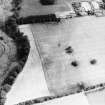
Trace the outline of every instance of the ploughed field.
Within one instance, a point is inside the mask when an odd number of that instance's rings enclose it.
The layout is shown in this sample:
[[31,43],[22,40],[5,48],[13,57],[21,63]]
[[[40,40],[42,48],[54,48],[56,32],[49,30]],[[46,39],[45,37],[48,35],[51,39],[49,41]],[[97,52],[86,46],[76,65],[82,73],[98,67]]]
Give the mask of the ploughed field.
[[88,16],[86,17],[76,18],[74,19],[62,20],[62,22],[58,24],[43,24],[31,25],[32,31],[33,31],[35,40],[37,44],[35,45],[39,48],[39,53],[42,59],[43,68],[48,86],[49,89],[52,94],[61,94],[72,93],[76,92],[80,89],[77,84],[82,84],[86,87],[85,88],[96,84],[103,83],[105,82],[104,77],[105,79],[105,34],[104,36],[105,18],[103,17],[97,18],[93,16]]

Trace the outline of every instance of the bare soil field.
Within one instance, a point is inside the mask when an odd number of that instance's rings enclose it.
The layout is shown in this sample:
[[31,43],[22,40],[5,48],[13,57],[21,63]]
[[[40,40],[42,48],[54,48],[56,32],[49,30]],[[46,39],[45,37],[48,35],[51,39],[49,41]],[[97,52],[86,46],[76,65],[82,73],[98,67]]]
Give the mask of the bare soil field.
[[[37,45],[39,49],[40,56],[42,57],[43,67],[44,65],[44,71],[47,83],[48,83],[49,90],[53,93],[58,94],[64,92],[69,92],[76,91],[78,90],[77,85],[78,84],[83,83],[85,87],[97,84],[101,82],[105,82],[104,80],[105,76],[104,77],[105,72],[104,67],[105,69],[105,62],[104,64],[105,58],[105,54],[104,56],[105,50],[105,34],[104,36],[105,18],[103,17],[99,18],[86,16],[88,17],[70,19],[72,20],[66,20],[59,24],[43,24],[31,25],[32,30],[34,33],[34,38],[37,42],[38,44]],[[70,45],[73,49],[73,53],[69,54],[65,52],[65,49]],[[96,64],[92,64],[89,62],[93,59],[96,59]],[[77,66],[71,64],[74,60],[78,62]]]
[[45,6],[41,5],[39,1],[40,0],[23,0],[22,4],[21,5],[22,9],[21,7],[20,16],[21,17],[25,17],[33,15],[38,15],[42,14],[40,15],[47,14],[54,13],[58,11],[61,11],[70,10],[70,8],[67,3],[67,2],[71,2],[68,0],[57,0],[57,3],[55,5]]

